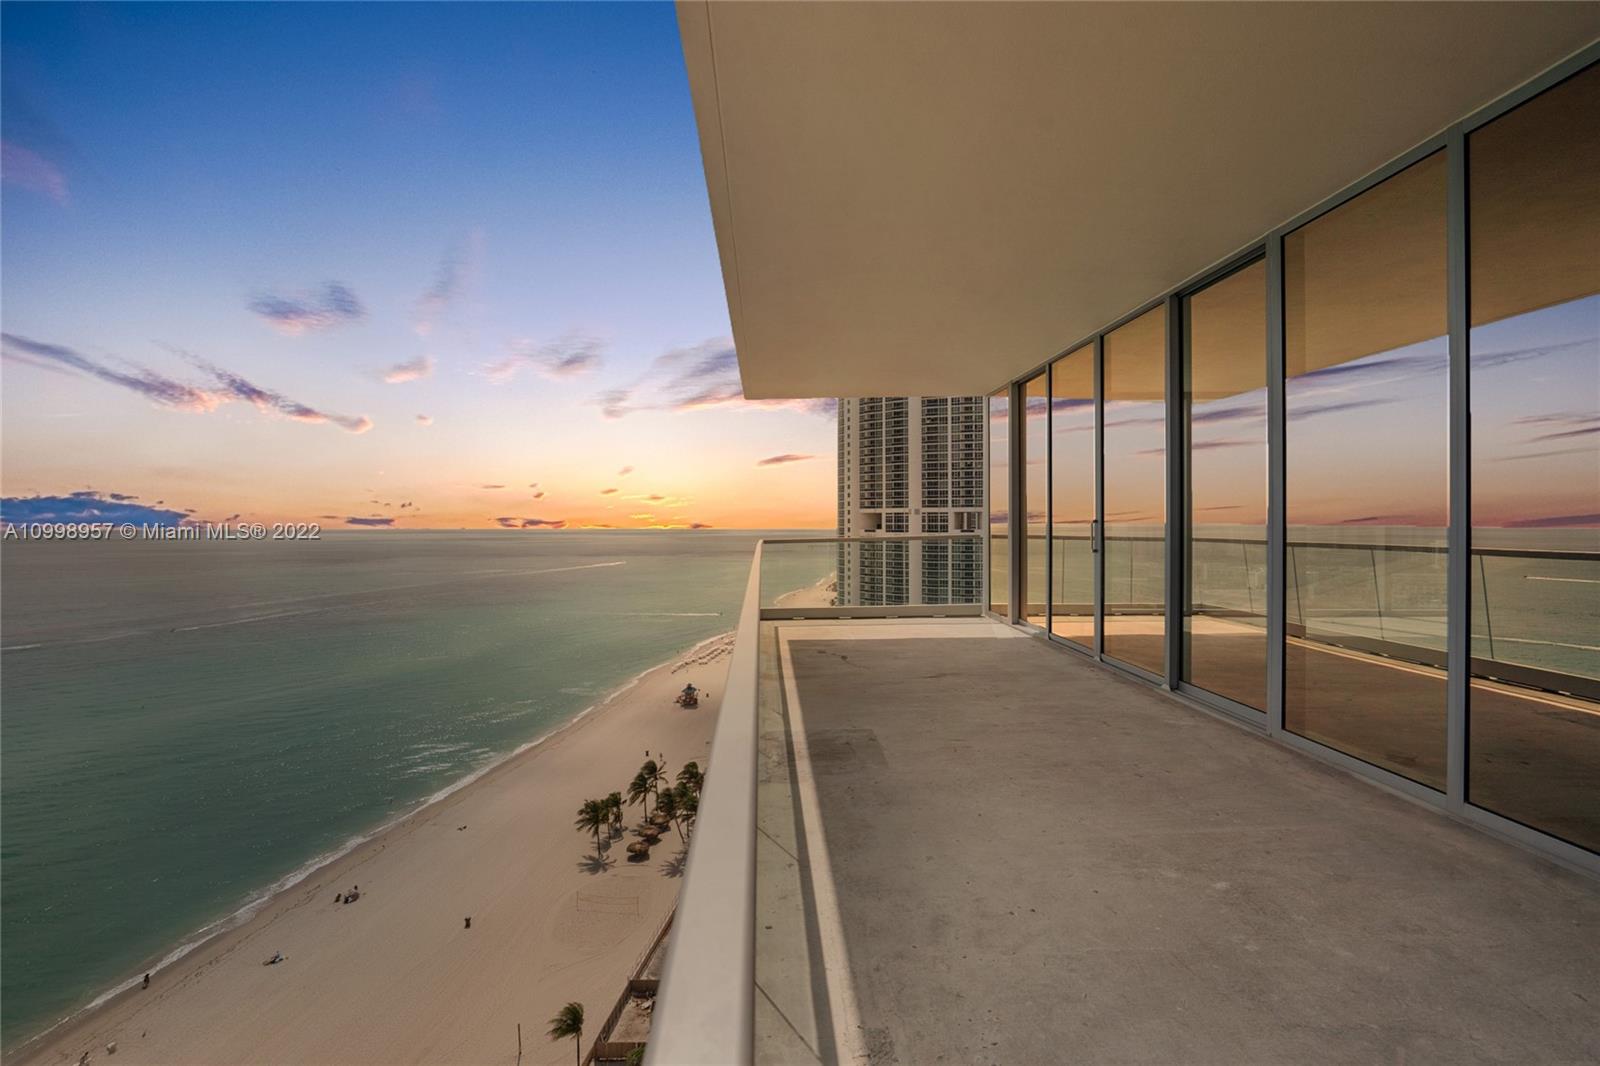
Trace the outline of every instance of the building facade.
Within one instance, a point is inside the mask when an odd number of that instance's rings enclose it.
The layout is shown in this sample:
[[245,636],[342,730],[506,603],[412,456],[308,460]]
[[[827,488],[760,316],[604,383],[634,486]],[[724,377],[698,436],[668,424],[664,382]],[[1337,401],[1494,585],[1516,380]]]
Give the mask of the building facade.
[[[871,397],[840,400],[838,418],[838,533],[841,538],[870,538],[879,535],[979,533],[984,503],[984,398],[977,396],[956,397]],[[835,603],[840,606],[927,603],[979,603],[983,578],[981,543],[976,539],[886,540],[882,543],[848,539],[838,547],[838,586]]]

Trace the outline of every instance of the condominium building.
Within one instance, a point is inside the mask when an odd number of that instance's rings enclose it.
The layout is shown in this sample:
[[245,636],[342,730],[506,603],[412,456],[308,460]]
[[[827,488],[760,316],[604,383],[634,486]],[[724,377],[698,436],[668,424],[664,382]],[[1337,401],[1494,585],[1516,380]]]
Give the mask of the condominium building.
[[[1600,3],[1331,3],[729,4],[679,0],[679,22],[745,396],[986,395],[985,603],[784,611],[761,601],[762,571],[796,549],[770,538],[757,546],[648,1051],[650,1063],[1559,1062],[1595,1060],[1600,978],[1600,33]],[[915,533],[913,494],[885,472],[912,462],[909,402],[878,400],[869,457],[852,424],[844,476],[872,472],[871,507],[841,508],[841,530]]]
[[[950,397],[873,397],[840,399],[838,414],[838,532],[836,605],[979,604],[984,583],[981,544],[974,538],[949,539],[948,534],[978,534],[984,507],[984,396]],[[930,534],[928,539],[907,540],[889,535]]]

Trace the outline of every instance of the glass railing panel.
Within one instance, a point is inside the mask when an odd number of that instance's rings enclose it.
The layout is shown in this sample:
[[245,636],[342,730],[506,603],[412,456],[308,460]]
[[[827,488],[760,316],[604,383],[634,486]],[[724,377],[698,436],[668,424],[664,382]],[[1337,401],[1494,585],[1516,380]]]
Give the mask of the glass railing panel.
[[982,604],[984,556],[982,535],[976,534],[885,535],[815,540],[770,540],[765,543],[761,579],[761,607],[786,609],[919,606],[958,606],[978,609]]
[[842,566],[851,567],[854,549],[845,542],[820,539],[816,541],[777,542],[768,540],[764,545],[760,578],[762,607],[834,607],[837,596],[836,578]]
[[1475,672],[1494,672],[1488,664],[1529,668],[1551,675],[1547,686],[1556,691],[1572,691],[1574,679],[1600,683],[1600,552],[1509,552],[1475,552],[1472,571],[1473,627],[1472,655],[1483,662],[1475,663]]
[[1089,522],[1057,525],[1051,540],[1052,563],[1051,576],[1051,630],[1056,636],[1071,640],[1085,647],[1092,648],[1094,641],[1094,567],[1097,560],[1092,548]]
[[1184,633],[1185,681],[1254,709],[1266,709],[1266,543],[1246,537],[1196,536],[1190,543],[1188,597]]

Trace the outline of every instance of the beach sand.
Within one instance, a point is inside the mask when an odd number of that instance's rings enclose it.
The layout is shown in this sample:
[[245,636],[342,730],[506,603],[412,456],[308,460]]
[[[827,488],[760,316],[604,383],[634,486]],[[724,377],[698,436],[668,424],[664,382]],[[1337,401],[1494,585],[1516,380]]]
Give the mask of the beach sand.
[[774,600],[773,606],[783,608],[830,607],[834,605],[837,591],[837,582],[836,575],[830,574],[812,585],[803,587],[780,595]]
[[[597,863],[593,837],[572,828],[580,803],[625,788],[647,755],[664,755],[669,777],[691,759],[705,768],[731,649],[730,634],[649,672],[590,713],[441,801],[411,816],[268,902],[249,920],[153,975],[150,989],[133,988],[6,1057],[17,1063],[76,1063],[84,1051],[98,1064],[285,1064],[518,1063],[517,1024],[522,1023],[523,1064],[574,1062],[573,1042],[548,1040],[549,1019],[569,1000],[586,1008],[585,1051],[677,897],[684,846],[670,830],[643,863],[631,863],[625,851],[644,808],[627,807],[627,836],[611,840]],[[672,699],[688,680],[712,693],[694,710],[678,709]],[[346,906],[334,899],[358,884],[361,898]],[[287,959],[278,965],[262,965],[278,951]]]

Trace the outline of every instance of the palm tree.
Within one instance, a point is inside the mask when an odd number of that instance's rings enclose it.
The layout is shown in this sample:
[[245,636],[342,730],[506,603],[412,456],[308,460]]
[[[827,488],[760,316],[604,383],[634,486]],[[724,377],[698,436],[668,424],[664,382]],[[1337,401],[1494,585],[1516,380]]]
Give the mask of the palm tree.
[[656,796],[659,802],[660,787],[667,779],[664,764],[658,765],[654,759],[645,761],[640,771],[645,775],[650,784],[651,790]]
[[585,801],[578,812],[574,827],[584,831],[590,831],[594,834],[597,856],[600,852],[600,831],[610,825],[610,813],[603,801],[590,799]]
[[698,812],[699,792],[685,784],[680,784],[676,790],[676,802],[679,819],[688,827],[685,836],[691,831]]
[[654,796],[659,793],[659,785],[667,779],[663,769],[651,758],[645,762],[628,787],[629,805],[642,799]]
[[682,828],[677,824],[681,813],[678,804],[678,790],[668,789],[663,791],[657,796],[656,807],[657,812],[665,814],[674,825],[682,838]]
[[623,798],[621,793],[614,791],[607,796],[603,802],[607,809],[610,819],[613,834],[620,833],[623,821]]
[[581,1042],[584,1019],[584,1006],[578,1002],[568,1002],[549,1023],[551,1027],[547,1034],[550,1039],[555,1040],[571,1037],[575,1042],[575,1056],[580,1066],[582,1061]]
[[696,762],[689,762],[677,773],[676,780],[680,786],[688,786],[697,796],[703,787],[704,777]]
[[651,791],[650,779],[642,768],[629,784],[627,790],[628,803],[630,806],[647,798]]

